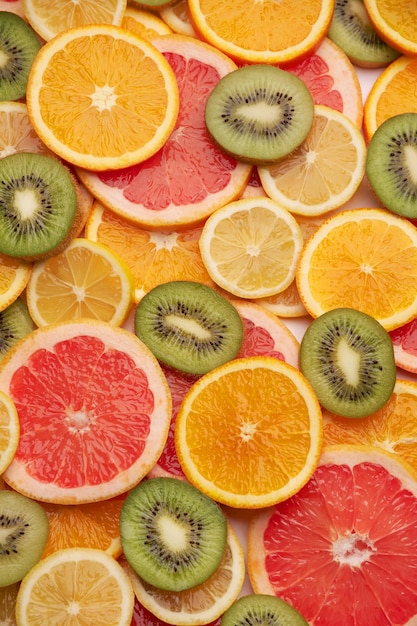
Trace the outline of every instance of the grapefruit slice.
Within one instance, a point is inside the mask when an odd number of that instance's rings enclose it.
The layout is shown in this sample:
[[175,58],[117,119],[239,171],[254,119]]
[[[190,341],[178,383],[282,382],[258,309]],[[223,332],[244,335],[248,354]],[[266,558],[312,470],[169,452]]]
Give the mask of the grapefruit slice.
[[209,45],[190,37],[173,34],[152,41],[153,45],[160,51],[170,64],[177,79],[180,96],[180,109],[175,128],[163,147],[154,156],[139,164],[116,171],[96,172],[78,169],[79,176],[91,193],[106,207],[123,217],[146,228],[152,229],[181,227],[202,223],[213,211],[238,197],[246,185],[251,173],[251,166],[237,161],[225,155],[210,139],[205,126],[204,115],[205,103],[210,92],[221,77],[235,69],[236,65],[227,57]]
[[42,327],[27,336],[6,356],[0,375],[0,389],[9,395],[14,402],[19,416],[21,433],[17,450],[3,477],[13,489],[39,501],[72,504],[104,500],[127,491],[141,480],[155,463],[163,448],[167,435],[171,413],[170,392],[161,368],[149,350],[129,331],[104,322],[92,320],[81,320]]
[[293,605],[305,618],[311,626],[354,626],[395,626],[417,623],[417,589],[415,583],[415,575],[417,564],[417,482],[401,463],[387,453],[371,447],[337,446],[323,453],[319,466],[308,483],[296,495],[268,510],[263,510],[252,518],[248,535],[248,573],[255,592],[276,595]]

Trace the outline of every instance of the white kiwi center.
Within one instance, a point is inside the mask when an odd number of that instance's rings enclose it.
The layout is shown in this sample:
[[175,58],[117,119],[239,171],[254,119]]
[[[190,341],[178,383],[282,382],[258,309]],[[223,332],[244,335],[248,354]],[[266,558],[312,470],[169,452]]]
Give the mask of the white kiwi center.
[[414,145],[405,145],[404,150],[405,160],[409,176],[414,184],[417,184],[417,151]]
[[338,343],[337,348],[337,363],[343,372],[347,385],[357,386],[360,382],[359,372],[360,370],[360,354],[356,351],[342,338]]
[[199,324],[198,321],[178,316],[174,314],[169,314],[164,317],[166,325],[172,328],[176,328],[188,334],[196,337],[202,340],[210,339],[212,333]]
[[260,102],[248,103],[243,104],[236,109],[237,116],[241,116],[245,120],[249,122],[253,121],[256,123],[261,120],[267,124],[275,125],[282,117],[282,111],[281,107],[274,104],[271,105],[264,101],[258,101]]
[[186,528],[183,524],[177,522],[167,515],[160,515],[157,520],[158,529],[158,533],[161,540],[165,545],[169,552],[173,553],[185,551],[187,549],[189,544],[188,539],[189,534]]
[[18,212],[22,220],[30,220],[35,215],[39,208],[39,202],[37,194],[35,190],[31,189],[26,189],[24,190],[16,190],[14,194],[14,198],[13,202],[15,210]]

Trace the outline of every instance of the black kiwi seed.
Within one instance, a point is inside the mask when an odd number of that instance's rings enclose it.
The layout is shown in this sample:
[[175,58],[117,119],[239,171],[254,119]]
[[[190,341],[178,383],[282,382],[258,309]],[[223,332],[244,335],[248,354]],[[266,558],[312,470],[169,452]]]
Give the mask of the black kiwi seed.
[[4,11],[0,11],[0,101],[9,100],[13,101],[24,97],[26,93],[27,82],[30,70],[34,59],[41,47],[41,43],[30,26],[19,16],[11,12]]
[[396,58],[400,56],[400,52],[392,48],[379,37],[370,20],[363,0],[335,0],[333,16],[327,35],[335,43],[340,47],[354,64],[365,67],[382,67],[387,65]]
[[39,503],[13,491],[3,490],[0,493],[0,587],[10,585],[21,580],[32,567],[40,560],[48,538],[49,528],[47,514]]
[[149,479],[142,482],[129,493],[123,504],[120,519],[121,542],[125,556],[130,565],[143,580],[158,588],[173,591],[179,591],[193,587],[207,580],[219,567],[226,546],[227,536],[227,521],[218,504],[203,494],[196,488],[187,482],[178,479],[162,477]]
[[77,209],[77,190],[72,176],[67,168],[57,159],[51,156],[26,152],[17,152],[0,160],[0,252],[8,256],[26,259],[44,254],[56,248],[66,236],[72,225]]
[[347,417],[355,418],[364,417],[380,409],[390,398],[395,384],[396,370],[392,341],[388,333],[376,319],[360,311],[349,308],[336,308],[321,315],[311,322],[302,338],[300,348],[300,369],[312,386],[321,405],[333,413]]
[[0,363],[13,345],[22,338],[31,332],[35,327],[33,320],[30,316],[26,302],[20,296],[17,299],[2,311],[0,311]]
[[366,175],[373,191],[383,205],[392,212],[408,218],[417,218],[417,113],[402,113],[387,119],[379,126],[371,138],[368,147],[366,163]]
[[238,598],[226,611],[221,619],[220,626],[308,626],[308,623],[300,613],[287,602],[273,595],[259,594],[251,594]]
[[207,99],[205,110],[205,120],[208,131],[212,138],[223,150],[237,159],[254,163],[266,163],[276,161],[286,156],[303,142],[312,126],[314,111],[314,103],[310,91],[300,78],[278,67],[265,64],[257,64],[242,67],[227,74],[217,83]]
[[176,369],[192,374],[201,375],[235,357],[239,351],[243,337],[243,322],[235,307],[225,298],[213,289],[205,285],[191,281],[172,281],[157,286],[147,293],[138,304],[135,316],[135,333],[149,348],[159,361]]

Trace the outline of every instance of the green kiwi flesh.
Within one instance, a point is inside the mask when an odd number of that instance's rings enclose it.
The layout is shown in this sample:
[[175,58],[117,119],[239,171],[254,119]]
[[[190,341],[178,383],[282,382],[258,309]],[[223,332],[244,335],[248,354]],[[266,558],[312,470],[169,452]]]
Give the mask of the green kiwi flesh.
[[17,152],[0,160],[0,252],[8,256],[26,259],[49,252],[57,247],[66,236],[72,225],[77,209],[77,193],[73,178],[68,169],[58,160],[52,156],[27,152]]
[[308,622],[304,618],[299,612],[284,600],[272,595],[260,594],[250,594],[239,598],[226,610],[221,619],[220,626],[308,626]]
[[30,315],[25,301],[20,296],[3,311],[0,311],[0,363],[12,347],[22,338],[31,332],[35,327],[34,323]]
[[207,130],[214,141],[223,150],[238,160],[246,161],[258,164],[278,161],[289,154],[305,140],[312,126],[314,111],[314,102],[310,91],[302,80],[289,72],[272,65],[256,64],[242,67],[227,74],[220,79],[208,97],[205,108],[205,119]]
[[160,362],[178,370],[191,374],[201,375],[234,358],[241,347],[243,336],[243,322],[235,307],[225,298],[209,286],[191,281],[171,281],[157,286],[147,293],[138,304],[135,315],[135,333],[148,347]]
[[355,418],[365,417],[380,409],[390,399],[396,380],[396,371],[392,341],[388,333],[377,320],[365,313],[352,308],[336,308],[321,315],[312,321],[301,340],[299,359],[301,371],[310,383],[321,405],[333,413],[346,417]]
[[334,43],[340,47],[355,65],[366,67],[384,67],[400,56],[400,52],[392,48],[378,36],[368,16],[363,0],[335,0],[333,17],[327,35]]
[[14,101],[25,97],[29,73],[35,57],[41,47],[41,43],[30,26],[19,16],[11,12],[4,11],[0,11],[0,100],[5,101]]
[[371,138],[368,147],[366,163],[366,175],[372,190],[384,207],[395,213],[408,218],[417,218],[417,172],[416,168],[417,158],[417,113],[402,113],[387,119],[379,126]]
[[157,588],[172,591],[180,591],[194,587],[208,579],[219,567],[226,547],[227,535],[227,524],[225,516],[218,504],[187,482],[175,478],[159,477],[143,481],[129,493],[123,504],[120,519],[121,541],[125,557],[130,565],[143,580]]
[[33,566],[40,560],[48,538],[49,526],[47,514],[40,504],[16,492],[3,490],[0,493],[0,586],[4,587],[20,581]]

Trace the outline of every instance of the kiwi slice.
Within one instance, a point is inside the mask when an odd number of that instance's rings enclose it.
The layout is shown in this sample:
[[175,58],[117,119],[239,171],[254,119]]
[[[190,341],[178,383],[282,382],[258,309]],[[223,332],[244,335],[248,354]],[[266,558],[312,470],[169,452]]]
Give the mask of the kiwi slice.
[[0,586],[3,587],[20,581],[33,566],[40,560],[48,538],[49,526],[47,514],[40,504],[16,492],[3,490],[0,493]]
[[361,67],[374,68],[386,66],[400,56],[400,52],[394,49],[381,39],[371,23],[363,0],[335,0],[333,16],[327,35],[332,41],[340,47],[354,64]]
[[308,88],[301,79],[287,71],[271,65],[263,64],[255,64],[238,68],[222,77],[208,96],[205,109],[205,120],[208,131],[214,141],[227,153],[237,159],[258,164],[278,161],[289,154],[303,142],[312,126],[314,111],[314,101]]
[[317,317],[308,327],[301,341],[299,358],[301,370],[313,388],[321,405],[333,413],[350,418],[364,417],[380,409],[390,399],[396,380],[396,370],[392,340],[388,333],[376,319],[367,314],[352,308],[336,308]]
[[72,225],[77,209],[77,192],[74,178],[66,167],[56,158],[48,155],[25,152],[17,152],[0,160],[0,252],[8,256],[26,259],[32,259],[55,249],[66,236]]
[[35,327],[33,320],[30,316],[26,302],[20,296],[16,300],[0,313],[0,363],[5,356],[14,345],[22,338],[31,332]]
[[222,626],[308,626],[308,622],[302,616],[298,611],[285,601],[273,595],[259,594],[250,594],[239,598],[226,610],[222,617],[220,624]]
[[408,218],[417,218],[417,181],[415,164],[417,159],[417,113],[402,113],[387,119],[379,126],[371,138],[368,147],[366,163],[366,175],[373,191],[384,207],[395,213]]
[[13,101],[25,97],[29,73],[34,59],[41,47],[41,43],[31,27],[19,16],[11,12],[4,11],[0,11],[0,101],[8,100]]
[[157,286],[147,293],[138,304],[135,316],[135,333],[149,348],[160,362],[174,368],[192,374],[201,375],[234,358],[239,351],[243,337],[243,322],[236,308],[225,298],[209,286],[191,281],[171,281]]
[[121,511],[120,522],[121,541],[125,557],[131,566],[142,579],[158,588],[173,591],[179,591],[191,588],[207,580],[219,567],[226,546],[227,534],[227,524],[225,516],[218,504],[189,483],[175,478],[159,477],[143,481],[128,494]]

